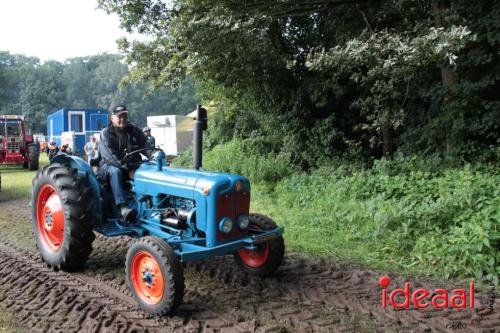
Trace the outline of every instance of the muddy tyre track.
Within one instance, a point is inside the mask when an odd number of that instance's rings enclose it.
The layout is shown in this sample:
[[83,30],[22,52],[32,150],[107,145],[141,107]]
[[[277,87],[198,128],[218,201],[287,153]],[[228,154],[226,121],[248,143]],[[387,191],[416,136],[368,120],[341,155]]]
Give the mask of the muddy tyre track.
[[127,306],[102,292],[97,286],[88,283],[74,275],[63,272],[54,272],[33,255],[10,246],[4,240],[0,246],[0,281],[2,288],[0,303],[6,308],[13,309],[16,313],[16,318],[20,319],[20,324],[28,331],[55,332],[78,332],[82,331],[95,332],[139,332],[159,326],[153,320],[137,321],[143,315],[131,306]]
[[[77,273],[54,272],[47,268],[39,259],[33,248],[27,250],[15,239],[26,234],[26,228],[30,223],[25,200],[15,200],[8,202],[0,202],[0,208],[6,215],[3,219],[22,224],[24,229],[4,229],[0,235],[0,292],[0,305],[14,309],[25,331],[56,332],[100,331],[121,332],[351,332],[454,332],[458,331],[487,333],[500,332],[500,301],[496,295],[477,293],[476,298],[476,310],[412,310],[398,311],[380,308],[380,288],[377,282],[382,273],[355,269],[324,261],[294,257],[287,257],[275,276],[267,279],[254,278],[241,271],[230,256],[190,264],[185,266],[186,292],[184,302],[174,317],[152,317],[140,311],[131,297],[124,275],[125,255],[131,240],[126,237],[108,239],[99,235],[93,245],[94,249],[84,269]],[[421,286],[431,289],[438,287],[426,282],[412,280],[412,289]],[[402,286],[405,281],[400,277],[389,274],[395,285]],[[482,315],[476,313],[483,308]],[[489,306],[493,311],[485,311]]]
[[[13,309],[20,324],[26,332],[177,332],[181,331],[198,332],[220,331],[230,329],[235,332],[246,332],[250,330],[244,325],[230,317],[223,321],[224,316],[216,313],[202,306],[184,306],[176,317],[155,317],[142,312],[128,292],[124,292],[123,287],[113,279],[89,272],[68,273],[61,271],[54,271],[41,261],[37,255],[19,248],[0,236],[0,280],[1,290],[0,303],[4,308]],[[237,326],[242,326],[239,330]]]

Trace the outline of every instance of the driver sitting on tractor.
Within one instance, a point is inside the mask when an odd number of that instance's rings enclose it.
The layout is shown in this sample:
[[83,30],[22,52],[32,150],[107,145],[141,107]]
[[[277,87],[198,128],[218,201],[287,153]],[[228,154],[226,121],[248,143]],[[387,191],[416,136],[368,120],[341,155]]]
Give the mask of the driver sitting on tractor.
[[128,111],[125,105],[117,105],[111,113],[109,125],[101,131],[98,149],[100,157],[99,168],[98,174],[101,179],[109,181],[115,203],[119,209],[124,220],[130,223],[134,223],[138,213],[133,209],[128,207],[126,203],[127,194],[124,188],[126,175],[132,179],[133,173],[142,161],[141,154],[135,154],[129,155],[125,162],[123,159],[126,154],[146,147],[146,139],[141,129],[128,122]]

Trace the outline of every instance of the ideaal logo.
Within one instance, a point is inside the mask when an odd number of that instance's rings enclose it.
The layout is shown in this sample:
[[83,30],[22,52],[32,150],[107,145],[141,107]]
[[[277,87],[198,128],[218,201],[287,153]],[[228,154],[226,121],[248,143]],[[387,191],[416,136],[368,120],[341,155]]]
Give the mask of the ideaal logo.
[[[435,289],[432,292],[424,288],[419,288],[412,292],[409,281],[405,283],[404,288],[396,288],[389,293],[387,289],[391,282],[390,278],[386,276],[382,276],[379,280],[379,283],[382,289],[382,307],[387,309],[388,303],[397,309],[410,308],[410,302],[418,309],[425,308],[431,306],[438,309],[441,308],[465,308],[468,306],[474,309],[474,282],[470,281],[468,292],[464,289],[453,289],[450,294],[446,289]],[[403,301],[399,303],[398,301]]]

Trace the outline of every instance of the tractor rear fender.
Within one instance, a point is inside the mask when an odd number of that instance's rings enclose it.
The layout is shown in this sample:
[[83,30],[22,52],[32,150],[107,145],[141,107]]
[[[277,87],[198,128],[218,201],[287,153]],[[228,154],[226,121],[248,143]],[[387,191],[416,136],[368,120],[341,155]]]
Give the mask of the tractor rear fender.
[[93,208],[96,213],[96,221],[100,222],[102,217],[102,208],[100,203],[101,199],[100,186],[98,180],[92,169],[87,162],[80,158],[76,156],[68,155],[63,153],[59,153],[52,158],[51,164],[56,163],[64,165],[73,169],[77,169],[79,174],[86,178],[91,191],[91,195],[93,199]]

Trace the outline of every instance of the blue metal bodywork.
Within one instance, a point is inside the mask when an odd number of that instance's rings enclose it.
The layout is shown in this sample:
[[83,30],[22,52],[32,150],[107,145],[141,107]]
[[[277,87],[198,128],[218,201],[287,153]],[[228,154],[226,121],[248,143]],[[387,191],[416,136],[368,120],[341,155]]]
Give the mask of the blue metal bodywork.
[[[239,216],[249,213],[250,184],[247,178],[233,174],[215,173],[167,167],[163,166],[163,152],[153,161],[143,163],[136,171],[131,186],[129,206],[138,210],[138,221],[134,224],[126,224],[120,219],[106,213],[103,199],[104,189],[87,163],[78,157],[59,154],[50,162],[63,164],[75,169],[87,179],[91,189],[97,220],[95,230],[109,237],[124,235],[135,237],[151,235],[163,238],[168,242],[183,261],[197,260],[230,253],[244,248],[253,249],[259,244],[282,235],[284,231],[283,226],[269,231],[248,232],[248,230],[240,230],[236,222]],[[166,215],[172,210],[185,213],[185,224],[181,229],[163,223]],[[229,217],[235,222],[232,231],[227,235],[221,233],[219,226],[220,219]]]

